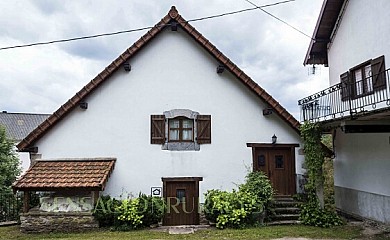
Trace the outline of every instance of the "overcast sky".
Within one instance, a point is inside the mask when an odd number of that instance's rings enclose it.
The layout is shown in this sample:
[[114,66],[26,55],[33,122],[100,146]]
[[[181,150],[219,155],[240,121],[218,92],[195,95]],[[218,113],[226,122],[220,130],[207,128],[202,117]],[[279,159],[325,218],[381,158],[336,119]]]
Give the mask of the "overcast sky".
[[[246,0],[156,0],[152,1],[140,0],[117,1],[89,0],[74,0],[70,1],[58,0],[1,0],[0,5],[0,47],[2,47],[112,32],[154,25],[167,14],[171,6],[175,5],[179,12],[186,20],[229,12],[252,7]],[[310,41],[308,37],[294,30],[259,10],[255,10],[238,14],[190,23],[253,79],[277,100],[299,120],[298,100],[328,86],[328,75],[327,68],[323,68],[315,75],[308,75],[308,68],[302,65]],[[33,47],[4,50],[0,50],[0,110],[14,112],[51,113],[71,97],[147,31],[141,31],[107,37]],[[311,36],[319,14],[323,0],[298,0],[266,8],[266,10]],[[277,2],[277,0],[252,0],[257,6]]]

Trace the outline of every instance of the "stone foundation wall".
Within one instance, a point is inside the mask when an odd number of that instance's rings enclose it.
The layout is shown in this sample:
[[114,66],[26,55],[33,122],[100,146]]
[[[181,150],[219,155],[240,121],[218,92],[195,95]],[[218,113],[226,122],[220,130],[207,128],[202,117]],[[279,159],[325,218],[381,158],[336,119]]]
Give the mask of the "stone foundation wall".
[[21,223],[21,231],[25,233],[31,233],[54,232],[78,232],[98,228],[99,226],[92,213],[88,212],[73,212],[59,213],[37,212],[22,213],[20,217]]

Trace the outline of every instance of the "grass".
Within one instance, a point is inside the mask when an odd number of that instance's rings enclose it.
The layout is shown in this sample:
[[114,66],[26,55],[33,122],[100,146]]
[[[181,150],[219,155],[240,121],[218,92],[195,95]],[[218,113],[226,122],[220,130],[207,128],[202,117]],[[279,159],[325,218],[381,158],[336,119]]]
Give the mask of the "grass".
[[49,239],[97,239],[101,240],[130,239],[200,239],[270,239],[288,237],[300,237],[322,239],[355,239],[361,237],[361,227],[351,226],[345,226],[330,228],[322,228],[299,225],[295,225],[293,226],[277,226],[256,228],[240,229],[231,229],[219,230],[215,229],[205,230],[200,230],[194,233],[196,234],[182,235],[170,235],[167,233],[144,230],[125,232],[114,232],[107,230],[99,230],[83,233],[61,233],[39,234],[24,234],[20,232],[19,226],[0,227],[0,239],[18,239],[22,240]]

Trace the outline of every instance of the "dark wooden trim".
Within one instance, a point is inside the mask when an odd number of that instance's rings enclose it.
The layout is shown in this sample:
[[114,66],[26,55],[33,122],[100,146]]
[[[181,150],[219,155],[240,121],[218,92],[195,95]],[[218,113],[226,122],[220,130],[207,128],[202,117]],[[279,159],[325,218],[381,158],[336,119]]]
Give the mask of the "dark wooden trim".
[[346,133],[389,133],[390,131],[390,125],[346,125],[342,127],[343,132]]
[[13,188],[15,192],[16,191],[68,191],[73,190],[92,191],[102,191],[102,188],[100,187],[71,187],[63,188],[43,187],[35,187],[27,188],[29,187],[26,187],[22,188]]
[[264,143],[247,143],[247,147],[258,148],[276,148],[280,147],[285,148],[293,148],[301,146],[298,144],[280,144]]
[[23,198],[23,213],[27,213],[29,210],[30,194],[30,192],[28,191],[24,191]]
[[161,180],[162,178],[163,183],[168,182],[173,182],[194,181],[196,182],[203,181],[203,177],[162,177]]

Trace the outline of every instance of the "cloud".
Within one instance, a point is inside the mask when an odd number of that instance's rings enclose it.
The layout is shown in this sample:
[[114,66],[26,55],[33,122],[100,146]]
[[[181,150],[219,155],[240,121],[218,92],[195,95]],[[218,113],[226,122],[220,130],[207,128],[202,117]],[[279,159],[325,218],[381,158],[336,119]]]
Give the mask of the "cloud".
[[[64,2],[60,1],[36,0],[23,2],[13,1],[0,2],[2,13],[0,17],[0,46],[8,46],[26,43],[76,37],[137,28],[154,25],[167,13],[172,5],[176,6],[182,16],[188,20],[253,7],[244,0],[228,1],[224,0],[187,2],[182,0],[160,1],[107,1],[101,0],[89,1],[85,0]],[[297,117],[299,116],[297,100],[328,86],[327,75],[325,70],[321,76],[308,76],[307,71],[302,64],[310,39],[271,17],[258,10],[191,23],[196,28],[285,107]],[[147,31],[114,36],[28,48],[0,51],[0,108],[11,111],[30,112],[51,112],[55,110]],[[286,21],[310,35],[312,34],[322,1],[302,0],[267,8],[266,10]],[[259,5],[268,4],[276,1],[255,1]]]

